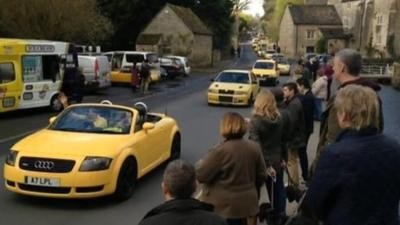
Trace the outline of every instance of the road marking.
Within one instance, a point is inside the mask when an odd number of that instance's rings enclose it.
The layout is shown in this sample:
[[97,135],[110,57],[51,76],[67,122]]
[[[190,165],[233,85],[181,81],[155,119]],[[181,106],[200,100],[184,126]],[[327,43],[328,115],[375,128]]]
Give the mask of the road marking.
[[2,144],[9,141],[25,136],[32,133],[36,131],[44,128],[45,127],[33,130],[19,134],[11,137],[0,139],[0,144]]

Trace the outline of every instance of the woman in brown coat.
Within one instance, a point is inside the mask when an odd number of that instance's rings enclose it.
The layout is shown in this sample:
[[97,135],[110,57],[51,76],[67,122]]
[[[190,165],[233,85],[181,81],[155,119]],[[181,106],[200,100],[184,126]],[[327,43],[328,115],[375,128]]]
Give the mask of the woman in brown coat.
[[247,125],[245,119],[237,113],[230,112],[224,115],[220,127],[220,132],[225,141],[213,147],[209,152],[204,159],[199,162],[197,170],[197,180],[204,185],[200,199],[203,201],[214,205],[216,213],[227,219],[228,224],[246,224],[246,217],[248,225],[256,224],[256,215],[258,212],[258,204],[257,185],[266,178],[266,168],[260,147],[257,143],[250,140],[243,139],[244,134],[247,132]]

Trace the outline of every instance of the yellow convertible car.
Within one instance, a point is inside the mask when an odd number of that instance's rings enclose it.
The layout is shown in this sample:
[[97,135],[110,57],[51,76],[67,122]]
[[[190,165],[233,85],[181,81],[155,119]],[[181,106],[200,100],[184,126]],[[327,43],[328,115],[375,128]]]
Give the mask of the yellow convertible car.
[[257,60],[255,64],[254,64],[251,72],[254,73],[261,84],[269,83],[273,85],[277,85],[279,82],[279,78],[280,72],[279,74],[279,69],[276,62],[275,61],[271,59],[266,59],[268,60]]
[[207,98],[208,97],[208,104],[219,104],[242,105],[251,105],[260,89],[258,79],[252,74],[246,70],[225,70],[220,73],[216,78],[212,80],[214,82],[209,86]]
[[101,104],[79,104],[68,107],[59,115],[50,119],[50,125],[46,128],[35,133],[25,138],[14,145],[9,152],[4,165],[4,173],[5,185],[8,190],[21,194],[27,195],[60,198],[89,198],[113,194],[117,199],[128,199],[133,193],[136,181],[166,160],[179,158],[181,137],[179,128],[175,120],[163,114],[153,113],[147,113],[147,108],[144,103],[140,103],[131,108],[123,106],[113,105],[109,101]]

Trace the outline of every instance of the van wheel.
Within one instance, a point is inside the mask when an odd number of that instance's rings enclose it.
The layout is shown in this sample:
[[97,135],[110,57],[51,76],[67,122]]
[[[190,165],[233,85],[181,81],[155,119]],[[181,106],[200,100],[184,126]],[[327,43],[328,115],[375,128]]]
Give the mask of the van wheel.
[[171,147],[170,160],[171,161],[176,160],[174,159],[179,159],[181,154],[181,138],[179,133],[176,133],[174,136]]
[[118,200],[126,200],[130,198],[133,195],[137,178],[137,172],[136,174],[137,169],[135,160],[131,157],[126,159],[122,165],[118,176],[116,189],[114,193],[114,197]]
[[59,112],[63,109],[63,105],[62,104],[59,100],[58,98],[58,94],[54,95],[51,99],[50,104],[50,109],[55,112]]

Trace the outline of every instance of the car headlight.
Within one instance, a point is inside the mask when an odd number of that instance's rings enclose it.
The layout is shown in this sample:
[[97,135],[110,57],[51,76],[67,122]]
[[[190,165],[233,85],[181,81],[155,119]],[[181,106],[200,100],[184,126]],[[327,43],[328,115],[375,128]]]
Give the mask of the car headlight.
[[211,93],[218,93],[218,90],[216,89],[209,89],[208,92]]
[[104,170],[108,169],[110,165],[112,160],[111,158],[101,157],[86,157],[82,163],[80,167],[79,171],[95,171]]
[[10,150],[10,151],[7,156],[6,159],[6,164],[11,165],[9,166],[14,166],[15,164],[18,153],[18,151]]
[[238,95],[246,95],[249,93],[246,91],[235,91],[235,94]]

